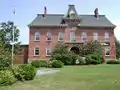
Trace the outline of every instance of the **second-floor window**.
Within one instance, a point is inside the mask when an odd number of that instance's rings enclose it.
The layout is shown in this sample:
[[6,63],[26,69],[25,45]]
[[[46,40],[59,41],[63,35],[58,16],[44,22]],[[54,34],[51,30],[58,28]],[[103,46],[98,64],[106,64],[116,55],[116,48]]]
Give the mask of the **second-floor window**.
[[70,33],[70,42],[75,42],[75,32],[73,31],[71,32]]
[[93,40],[98,40],[98,34],[99,33],[95,32],[93,34]]
[[52,33],[49,31],[48,30],[46,40],[52,40]]
[[106,35],[104,37],[105,41],[109,41],[110,37],[109,38],[109,33],[107,32],[106,31],[104,35]]
[[59,32],[58,37],[58,41],[60,41],[64,40],[64,33],[63,32]]
[[84,42],[87,40],[87,33],[86,32],[82,32],[81,38],[83,43]]
[[35,32],[34,39],[35,41],[39,41],[40,39],[40,33],[39,32]]

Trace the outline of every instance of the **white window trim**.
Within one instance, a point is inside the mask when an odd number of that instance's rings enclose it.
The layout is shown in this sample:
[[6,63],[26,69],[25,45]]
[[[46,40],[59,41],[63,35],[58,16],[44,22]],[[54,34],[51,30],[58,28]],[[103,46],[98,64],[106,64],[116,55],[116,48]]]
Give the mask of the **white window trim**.
[[104,40],[106,41],[110,41],[110,37],[108,32],[105,32],[104,35]]
[[96,40],[98,40],[98,34],[99,33],[95,32],[93,34],[93,38],[94,42]]
[[[58,41],[64,41],[64,34],[65,33],[61,32],[58,33]],[[61,40],[59,39],[60,37],[60,33],[63,35],[63,40]]]
[[[87,33],[86,32],[82,32],[81,35],[82,42],[86,42],[87,40]],[[83,40],[83,38],[86,38],[86,40]]]
[[[35,32],[34,35],[34,41],[40,41],[40,33],[39,32]],[[36,40],[36,34],[39,34],[39,40]]]
[[[46,48],[46,56],[50,56],[52,55],[47,55],[47,51],[49,48]],[[52,48],[49,49],[53,50],[52,49]]]
[[[76,41],[76,35],[74,31],[71,31],[70,34],[70,42],[72,42],[72,40]],[[73,36],[72,37],[72,35],[73,35]]]
[[[105,47],[105,56],[109,56],[111,55],[106,55],[106,49],[109,49],[110,51],[110,47]],[[110,53],[110,52],[109,51],[109,53]]]
[[[40,48],[39,47],[35,47],[34,50],[34,56],[40,56]],[[39,55],[35,55],[35,52],[36,48],[39,48]]]
[[[46,33],[46,41],[52,41],[52,33],[49,31]],[[48,40],[48,33],[50,33],[51,35],[51,40]]]

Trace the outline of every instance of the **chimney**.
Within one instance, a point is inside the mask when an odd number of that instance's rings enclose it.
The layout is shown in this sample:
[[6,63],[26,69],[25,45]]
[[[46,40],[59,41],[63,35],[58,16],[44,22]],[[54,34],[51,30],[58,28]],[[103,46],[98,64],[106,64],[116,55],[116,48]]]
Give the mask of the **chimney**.
[[44,10],[43,18],[44,17],[46,17],[47,13],[47,9],[45,5]]
[[94,11],[94,15],[96,19],[97,18],[98,20],[99,16],[98,8],[97,7]]

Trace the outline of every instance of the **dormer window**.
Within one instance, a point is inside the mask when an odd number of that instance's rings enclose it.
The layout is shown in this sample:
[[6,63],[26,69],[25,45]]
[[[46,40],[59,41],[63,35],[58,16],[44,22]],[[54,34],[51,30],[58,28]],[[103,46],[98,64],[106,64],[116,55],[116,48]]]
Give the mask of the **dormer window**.
[[52,33],[49,31],[48,30],[46,40],[52,40]]

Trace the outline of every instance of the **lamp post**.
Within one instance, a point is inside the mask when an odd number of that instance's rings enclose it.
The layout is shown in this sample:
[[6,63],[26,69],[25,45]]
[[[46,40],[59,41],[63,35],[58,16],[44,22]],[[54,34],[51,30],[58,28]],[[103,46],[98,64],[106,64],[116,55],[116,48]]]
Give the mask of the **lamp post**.
[[[12,40],[12,65],[13,67],[14,57],[14,36],[15,24],[13,19],[13,24],[12,37],[13,37]],[[15,17],[15,10],[14,8],[13,14]]]

